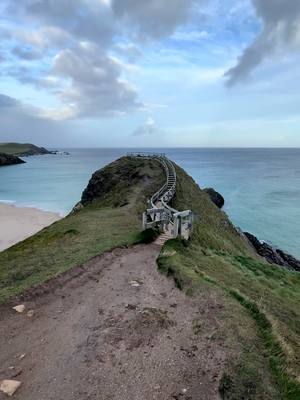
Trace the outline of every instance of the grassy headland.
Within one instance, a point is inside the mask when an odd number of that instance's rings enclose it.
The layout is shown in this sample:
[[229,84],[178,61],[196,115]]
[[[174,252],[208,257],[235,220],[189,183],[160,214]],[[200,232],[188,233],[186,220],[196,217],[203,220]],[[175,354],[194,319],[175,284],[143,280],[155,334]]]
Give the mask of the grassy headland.
[[36,155],[43,154],[49,154],[50,152],[44,148],[43,147],[39,147],[32,144],[26,143],[27,144],[17,143],[0,143],[0,153],[4,153],[9,155],[22,156]]

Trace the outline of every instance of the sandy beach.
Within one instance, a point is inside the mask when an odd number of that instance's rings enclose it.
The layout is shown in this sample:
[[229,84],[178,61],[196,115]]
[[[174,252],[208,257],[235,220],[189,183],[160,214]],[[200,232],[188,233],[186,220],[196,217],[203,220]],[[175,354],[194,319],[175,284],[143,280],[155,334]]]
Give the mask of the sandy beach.
[[47,226],[60,219],[60,215],[55,213],[42,211],[38,209],[33,208],[17,207],[13,205],[2,203],[0,203],[0,251],[1,251],[31,236]]

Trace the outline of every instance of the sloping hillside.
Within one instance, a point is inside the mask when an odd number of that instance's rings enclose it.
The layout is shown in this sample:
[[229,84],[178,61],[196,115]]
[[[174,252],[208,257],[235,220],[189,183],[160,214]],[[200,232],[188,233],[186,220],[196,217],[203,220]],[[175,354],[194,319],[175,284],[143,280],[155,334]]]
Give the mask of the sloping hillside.
[[17,143],[0,143],[0,153],[3,153],[11,155],[20,156],[27,156],[36,155],[51,154],[51,152],[46,149],[42,147],[39,147],[35,145],[26,143],[27,144]]

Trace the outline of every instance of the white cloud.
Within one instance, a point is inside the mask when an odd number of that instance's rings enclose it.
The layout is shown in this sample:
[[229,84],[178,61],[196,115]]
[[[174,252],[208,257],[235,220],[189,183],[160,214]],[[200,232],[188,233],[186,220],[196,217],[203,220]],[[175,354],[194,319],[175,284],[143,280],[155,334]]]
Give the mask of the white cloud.
[[6,68],[6,72],[23,83],[29,84],[55,95],[58,101],[58,107],[43,111],[43,115],[53,119],[76,118],[96,118],[122,114],[141,109],[142,105],[136,89],[126,79],[139,71],[133,64],[141,55],[141,40],[146,38],[157,39],[172,34],[178,26],[186,21],[193,2],[192,0],[173,0],[171,8],[168,0],[62,0],[58,1],[48,0],[4,0],[8,18],[22,21],[21,28],[15,24],[11,25],[8,37],[17,43],[10,54],[20,60],[19,64]]
[[67,105],[67,108],[62,112],[69,117],[87,117],[92,118],[113,115],[130,111],[138,108],[142,105],[137,101],[137,94],[133,88],[125,81],[121,77],[121,72],[120,65],[112,58],[101,52],[98,46],[83,42],[75,49],[64,50],[57,54],[54,60],[53,69],[53,74],[66,79],[67,83],[65,87],[56,91],[63,104]]
[[132,135],[135,136],[149,136],[161,134],[164,132],[159,128],[158,128],[153,118],[149,116],[143,125],[141,125],[137,128],[135,130]]

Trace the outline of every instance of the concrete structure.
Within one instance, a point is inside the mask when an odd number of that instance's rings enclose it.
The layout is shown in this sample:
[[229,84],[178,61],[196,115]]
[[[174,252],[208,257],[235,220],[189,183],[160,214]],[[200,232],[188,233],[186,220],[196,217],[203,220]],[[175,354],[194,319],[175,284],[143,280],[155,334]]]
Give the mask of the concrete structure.
[[140,157],[154,160],[160,163],[164,169],[166,174],[166,183],[156,192],[152,196],[148,201],[150,206],[143,214],[143,229],[154,227],[158,227],[163,232],[168,232],[170,236],[175,238],[179,236],[186,239],[190,237],[192,232],[193,214],[191,210],[187,210],[181,212],[171,207],[169,204],[175,195],[176,191],[176,179],[177,179],[175,167],[172,161],[167,158],[165,154],[145,153],[129,153],[128,156],[133,157]]

